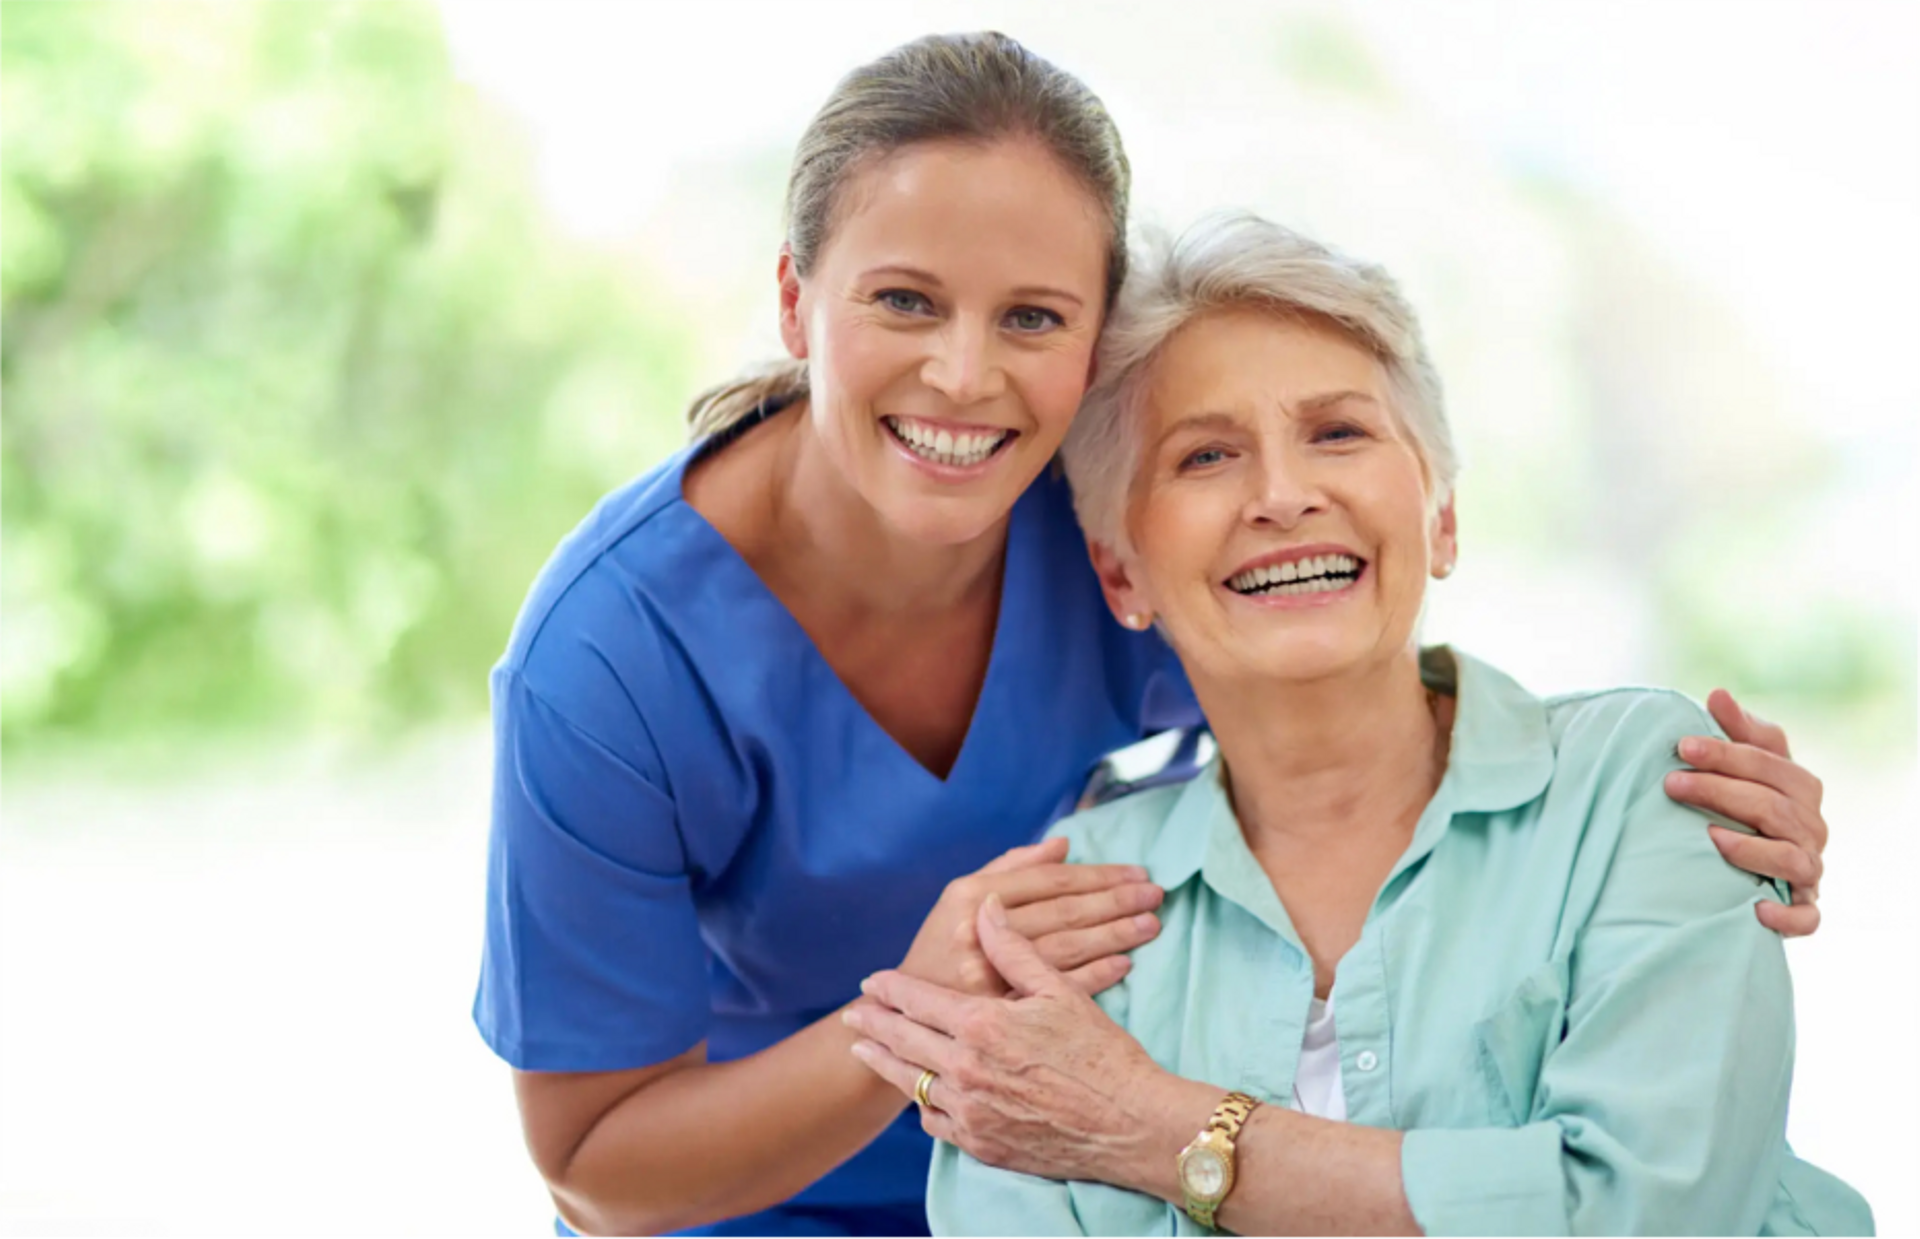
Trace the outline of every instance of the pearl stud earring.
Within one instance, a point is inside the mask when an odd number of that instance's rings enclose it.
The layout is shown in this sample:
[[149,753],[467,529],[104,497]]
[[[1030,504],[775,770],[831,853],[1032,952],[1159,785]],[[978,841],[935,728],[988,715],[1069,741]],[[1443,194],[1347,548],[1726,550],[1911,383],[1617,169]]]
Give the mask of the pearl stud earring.
[[1143,631],[1150,626],[1152,618],[1149,612],[1132,612],[1127,615],[1124,621],[1125,626],[1132,630]]

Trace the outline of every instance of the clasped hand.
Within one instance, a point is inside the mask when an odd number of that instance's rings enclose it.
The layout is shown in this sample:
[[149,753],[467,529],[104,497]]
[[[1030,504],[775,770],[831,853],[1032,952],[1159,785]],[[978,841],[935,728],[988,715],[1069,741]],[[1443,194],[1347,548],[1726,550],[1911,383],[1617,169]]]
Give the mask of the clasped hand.
[[1053,1178],[1117,1180],[1116,1167],[1133,1158],[1148,1129],[1149,1084],[1165,1074],[1133,1038],[1111,1020],[1073,979],[1050,965],[1032,943],[1015,930],[997,896],[986,899],[977,913],[976,932],[985,956],[1012,988],[1006,998],[959,994],[893,970],[875,973],[861,987],[869,1001],[850,1007],[842,1018],[863,1036],[852,1050],[868,1066],[910,1098],[925,1066],[936,1073],[921,1120],[928,1134],[956,1145],[987,1165]]

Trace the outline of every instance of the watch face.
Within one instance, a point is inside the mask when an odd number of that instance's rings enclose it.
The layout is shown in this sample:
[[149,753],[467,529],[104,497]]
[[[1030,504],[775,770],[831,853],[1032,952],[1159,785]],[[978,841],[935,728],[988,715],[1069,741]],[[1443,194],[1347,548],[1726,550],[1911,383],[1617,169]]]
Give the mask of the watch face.
[[1225,1162],[1220,1154],[1211,1149],[1202,1147],[1191,1150],[1180,1166],[1183,1187],[1196,1198],[1209,1199],[1219,1196],[1224,1190],[1226,1174]]

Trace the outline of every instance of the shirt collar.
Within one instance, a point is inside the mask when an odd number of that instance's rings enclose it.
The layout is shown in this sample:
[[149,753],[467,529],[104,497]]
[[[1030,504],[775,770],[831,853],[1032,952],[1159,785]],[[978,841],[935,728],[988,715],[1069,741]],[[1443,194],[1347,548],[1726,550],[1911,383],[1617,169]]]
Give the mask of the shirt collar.
[[[1456,696],[1457,703],[1447,769],[1437,793],[1420,820],[1410,845],[1393,872],[1398,873],[1433,849],[1457,813],[1497,813],[1529,803],[1544,792],[1553,774],[1554,755],[1544,703],[1500,671],[1444,645],[1421,651],[1421,677],[1430,688]],[[1202,871],[1210,886],[1268,920],[1273,912],[1284,918],[1270,883],[1248,849],[1222,783],[1219,757],[1185,786],[1146,860],[1152,881],[1170,890]]]

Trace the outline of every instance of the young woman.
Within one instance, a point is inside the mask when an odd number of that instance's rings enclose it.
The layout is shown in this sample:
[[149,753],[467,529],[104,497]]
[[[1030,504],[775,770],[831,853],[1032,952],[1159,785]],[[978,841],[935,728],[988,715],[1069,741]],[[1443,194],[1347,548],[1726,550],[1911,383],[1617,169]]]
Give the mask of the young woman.
[[1685,735],[1711,728],[1702,709],[1668,690],[1626,689],[1539,700],[1483,662],[1416,642],[1426,588],[1455,564],[1454,457],[1439,392],[1413,316],[1386,275],[1255,217],[1208,219],[1136,271],[1103,349],[1103,381],[1066,444],[1066,465],[1114,614],[1136,624],[1155,619],[1184,664],[1221,753],[1202,776],[1078,814],[1056,828],[1084,859],[1142,864],[1166,891],[1162,932],[1097,1000],[1071,990],[1024,946],[990,899],[980,933],[1020,999],[972,999],[890,972],[869,989],[894,1009],[848,1011],[876,1039],[855,1052],[923,1102],[937,1151],[928,1205],[937,1232],[976,1234],[1306,1233],[1651,1234],[1864,1233],[1872,1221],[1857,1193],[1791,1156],[1784,1135],[1793,1056],[1793,998],[1782,947],[1751,910],[1786,893],[1727,864],[1663,786]]
[[[511,1065],[530,1149],[565,1221],[586,1232],[904,1232],[920,1230],[929,1144],[895,1092],[854,1062],[839,1014],[865,974],[887,966],[957,991],[997,993],[1003,985],[978,948],[974,912],[993,893],[1046,959],[1093,992],[1124,975],[1127,951],[1154,937],[1161,891],[1135,866],[1068,867],[1062,842],[1031,845],[1106,752],[1199,716],[1183,674],[1159,637],[1111,623],[1053,459],[1091,378],[1095,341],[1124,276],[1128,165],[1109,116],[1085,86],[999,34],[925,38],[852,73],[802,136],[789,187],[788,240],[779,257],[780,327],[791,360],[699,401],[691,447],[607,498],[563,544],[535,584],[493,681],[497,752],[487,940],[475,1017],[485,1039]],[[1712,747],[1693,799],[1769,832],[1736,862],[1801,881],[1816,874],[1825,834],[1811,777],[1765,752],[1785,740],[1727,707],[1736,744]],[[1762,910],[1777,930],[1806,933],[1816,915],[1808,879],[1803,908]]]

